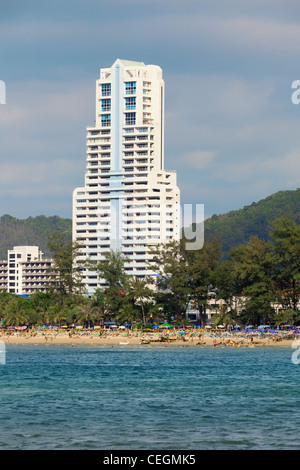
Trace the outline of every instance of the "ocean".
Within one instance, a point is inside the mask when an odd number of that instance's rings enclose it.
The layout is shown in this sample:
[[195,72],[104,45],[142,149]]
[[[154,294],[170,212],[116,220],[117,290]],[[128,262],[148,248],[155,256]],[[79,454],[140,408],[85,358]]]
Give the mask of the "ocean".
[[300,417],[300,366],[292,361],[293,349],[276,347],[262,348],[156,347],[142,346],[138,347],[122,346],[111,347],[6,345],[6,364],[0,364],[0,450],[110,450],[152,450],[298,450],[300,446],[299,439]]

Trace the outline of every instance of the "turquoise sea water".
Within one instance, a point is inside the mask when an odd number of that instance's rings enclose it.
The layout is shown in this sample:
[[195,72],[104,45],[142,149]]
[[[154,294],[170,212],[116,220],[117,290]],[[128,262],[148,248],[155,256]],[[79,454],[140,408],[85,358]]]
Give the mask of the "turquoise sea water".
[[127,346],[111,347],[16,346],[8,345],[6,349],[6,364],[0,364],[0,449],[46,450],[69,449],[96,450],[100,449],[207,450],[299,449],[300,407],[300,365],[293,364],[291,359],[293,350],[288,348],[240,349],[153,347],[144,346],[133,348]]

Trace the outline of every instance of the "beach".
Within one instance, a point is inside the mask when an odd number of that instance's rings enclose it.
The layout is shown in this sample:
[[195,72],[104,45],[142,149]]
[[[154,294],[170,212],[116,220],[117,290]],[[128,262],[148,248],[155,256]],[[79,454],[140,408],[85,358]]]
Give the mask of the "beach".
[[130,347],[142,345],[150,347],[156,346],[173,347],[229,347],[233,348],[246,347],[265,347],[269,346],[288,347],[292,347],[293,342],[300,337],[292,331],[264,332],[225,332],[220,331],[210,332],[203,330],[197,330],[187,331],[179,330],[152,332],[129,331],[124,332],[120,330],[116,331],[110,330],[99,331],[87,330],[82,331],[44,330],[33,330],[27,331],[11,330],[11,331],[0,331],[0,340],[7,344],[23,344],[38,345],[45,344],[78,346],[82,345],[99,346],[119,346]]

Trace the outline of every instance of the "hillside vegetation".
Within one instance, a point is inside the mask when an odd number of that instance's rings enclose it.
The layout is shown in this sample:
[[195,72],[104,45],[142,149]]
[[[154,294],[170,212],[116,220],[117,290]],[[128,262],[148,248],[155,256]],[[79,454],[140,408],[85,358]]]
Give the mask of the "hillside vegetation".
[[48,258],[52,255],[47,247],[48,241],[48,236],[52,233],[56,231],[62,232],[68,240],[72,238],[72,220],[61,218],[57,216],[52,216],[48,217],[44,216],[30,217],[26,219],[18,219],[8,215],[3,215],[0,219],[0,259],[7,260],[7,250],[20,245],[31,245],[38,246]]
[[[222,249],[225,257],[228,253],[230,248],[237,245],[247,243],[251,235],[257,235],[264,240],[268,240],[271,225],[274,220],[284,215],[293,217],[298,225],[300,222],[300,189],[286,191],[281,191],[250,205],[246,206],[239,210],[235,210],[221,215],[214,215],[205,221],[205,239],[210,239],[218,234],[224,244]],[[25,219],[18,219],[8,215],[3,215],[0,219],[0,259],[7,259],[7,249],[11,249],[16,245],[37,245],[48,257],[52,255],[47,247],[49,235],[56,231],[62,232],[68,241],[72,239],[72,220],[67,218],[61,218],[57,216],[53,216],[47,217],[42,215]]]
[[226,257],[231,247],[248,242],[251,235],[256,235],[265,241],[269,240],[269,233],[271,225],[275,219],[284,216],[292,217],[298,225],[300,222],[300,188],[294,190],[280,191],[264,199],[246,206],[239,210],[235,210],[221,215],[214,215],[205,221],[204,226],[205,240],[218,235],[221,239],[223,243],[222,251]]

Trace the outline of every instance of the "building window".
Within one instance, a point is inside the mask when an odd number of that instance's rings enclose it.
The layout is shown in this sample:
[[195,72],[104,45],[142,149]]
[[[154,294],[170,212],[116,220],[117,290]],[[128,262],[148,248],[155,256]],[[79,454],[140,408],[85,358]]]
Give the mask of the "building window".
[[127,95],[130,94],[135,94],[136,92],[136,82],[126,82],[125,85],[125,90]]
[[102,84],[102,96],[110,96],[111,94],[111,84],[109,83],[105,84]]
[[102,113],[104,111],[110,111],[111,109],[111,99],[102,99],[101,102],[101,109]]
[[136,97],[127,97],[126,99],[125,97],[126,105],[126,109],[128,110],[132,110],[136,109]]
[[111,125],[111,115],[109,114],[105,114],[101,116],[101,123],[102,127],[107,127]]
[[136,121],[136,113],[125,113],[125,123],[126,127],[128,125],[135,125]]

